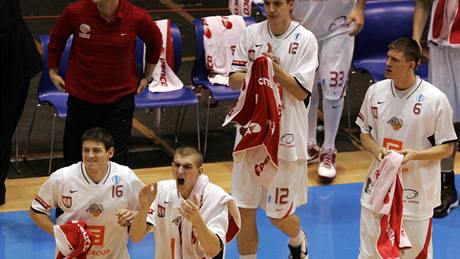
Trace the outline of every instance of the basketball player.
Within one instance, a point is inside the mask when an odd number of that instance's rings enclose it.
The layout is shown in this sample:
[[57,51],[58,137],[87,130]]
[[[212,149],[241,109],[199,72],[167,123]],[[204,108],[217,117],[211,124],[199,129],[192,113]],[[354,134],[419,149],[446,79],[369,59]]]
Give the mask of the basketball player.
[[[318,47],[320,65],[317,71],[311,99],[311,105],[308,115],[309,126],[308,131],[308,163],[320,162],[317,173],[321,180],[328,184],[336,175],[336,167],[335,163],[336,155],[335,140],[338,130],[343,108],[345,91],[348,85],[348,76],[353,55],[354,37],[362,28],[364,24],[364,12],[366,0],[333,0],[323,1],[295,0],[292,15],[295,20],[300,22],[304,27],[313,32],[318,41]],[[318,148],[316,135],[318,108],[320,95],[319,88],[321,88],[322,96],[322,104],[324,127],[324,141],[322,147]],[[353,23],[353,27],[348,27]]]
[[[274,72],[282,88],[283,106],[280,125],[281,129],[278,155],[279,163],[279,169],[269,186],[264,186],[257,180],[253,170],[247,166],[245,161],[234,162],[232,181],[232,194],[235,198],[239,207],[242,220],[242,228],[238,238],[238,248],[241,259],[255,258],[258,246],[258,236],[256,222],[256,207],[264,208],[267,216],[274,225],[289,237],[289,246],[292,258],[307,258],[307,241],[305,233],[300,227],[300,220],[295,214],[295,208],[307,202],[306,188],[307,184],[307,135],[305,130],[308,126],[306,116],[307,108],[303,101],[309,97],[312,90],[315,71],[318,65],[317,52],[317,42],[313,34],[291,18],[290,14],[293,4],[293,0],[264,0],[264,6],[268,20],[249,26],[242,36],[235,53],[230,80],[230,86],[235,89],[240,89],[246,73],[251,67],[252,63],[257,57],[264,55],[272,59]],[[236,143],[242,137],[237,132]]]
[[70,220],[83,220],[88,226],[88,230],[97,236],[88,254],[88,258],[129,258],[127,246],[128,238],[128,226],[134,218],[135,214],[134,210],[138,209],[138,194],[144,185],[138,178],[132,170],[125,166],[109,161],[113,157],[114,151],[112,137],[108,131],[102,128],[93,128],[86,131],[82,137],[82,153],[83,161],[61,169],[51,174],[47,181],[43,184],[31,204],[30,215],[35,224],[54,237],[53,229],[54,225],[50,217],[52,207],[56,209],[56,224],[61,225]]
[[236,204],[232,197],[221,188],[209,182],[208,177],[202,173],[203,155],[193,147],[181,147],[176,150],[172,164],[172,173],[175,180],[165,180],[145,186],[139,194],[140,209],[131,227],[131,237],[134,242],[139,242],[149,232],[154,232],[155,240],[155,258],[224,258],[226,241],[230,241],[239,230],[234,226],[239,226],[240,219]]
[[[361,141],[364,148],[374,155],[374,159],[368,172],[373,172],[378,166],[380,160],[386,155],[388,150],[394,150],[404,155],[401,168],[404,193],[403,198],[403,226],[413,247],[401,251],[401,258],[432,258],[431,238],[433,209],[440,204],[440,160],[449,156],[457,139],[452,121],[452,110],[445,95],[439,89],[415,75],[415,70],[420,58],[420,49],[414,40],[407,38],[401,38],[390,43],[387,58],[385,75],[387,79],[370,86],[366,94],[356,122],[361,129]],[[372,191],[372,182],[363,187],[362,198],[360,245],[360,258],[380,258],[376,249],[379,233],[381,215],[372,212],[364,206],[364,197]]]
[[[420,44],[421,39],[430,9],[430,3],[432,2],[432,9],[430,26],[428,35],[429,45],[429,78],[431,82],[447,95],[449,102],[453,109],[453,120],[457,135],[460,133],[460,76],[458,72],[460,68],[460,3],[455,0],[437,0],[433,1],[425,0],[417,0],[415,9],[413,31],[413,38]],[[454,164],[457,147],[457,143],[454,147],[455,152],[448,158],[443,160],[441,164],[442,168],[441,175],[442,173],[441,205],[434,209],[434,217],[440,218],[447,216],[451,208],[458,207],[458,201],[455,184]]]

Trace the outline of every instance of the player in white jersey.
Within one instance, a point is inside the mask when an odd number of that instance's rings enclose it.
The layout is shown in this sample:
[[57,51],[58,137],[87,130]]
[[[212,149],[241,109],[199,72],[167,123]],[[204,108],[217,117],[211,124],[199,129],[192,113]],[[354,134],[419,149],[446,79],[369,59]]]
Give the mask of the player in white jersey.
[[[305,115],[308,111],[303,101],[309,97],[313,86],[315,71],[318,65],[317,54],[317,41],[313,34],[291,18],[292,0],[264,0],[264,6],[268,20],[249,26],[242,36],[235,53],[230,80],[230,86],[235,89],[240,89],[246,73],[251,67],[252,63],[257,57],[264,55],[272,59],[274,72],[281,86],[283,107],[280,124],[281,132],[278,152],[279,170],[269,186],[264,186],[257,180],[255,175],[246,169],[245,161],[234,162],[232,181],[232,194],[237,201],[242,218],[242,228],[238,238],[238,245],[240,258],[256,258],[258,243],[258,236],[256,222],[256,207],[264,208],[272,224],[289,236],[289,246],[292,258],[307,258],[306,235],[300,227],[300,220],[295,214],[295,208],[307,202],[306,188],[307,178],[307,119]],[[236,140],[240,140],[238,134]]]
[[[413,38],[420,44],[421,39],[432,2],[432,8],[430,26],[428,35],[429,45],[429,79],[432,83],[447,95],[449,102],[453,109],[453,120],[457,135],[460,134],[460,74],[457,72],[460,71],[460,2],[456,0],[417,0],[415,9],[413,31]],[[450,209],[458,206],[458,201],[455,183],[454,164],[456,151],[448,158],[443,160],[441,164],[442,168],[442,176],[441,205],[434,210],[434,217],[444,217],[448,215]],[[456,144],[453,151],[457,150]]]
[[[362,28],[364,24],[364,11],[366,0],[329,0],[325,1],[311,0],[295,0],[292,13],[293,19],[299,21],[304,27],[313,32],[318,41],[319,64],[311,97],[311,105],[308,115],[309,126],[308,131],[308,146],[309,164],[319,161],[318,172],[319,178],[328,184],[336,175],[336,167],[335,162],[336,154],[335,141],[342,113],[345,93],[348,83],[348,76],[353,55],[354,37]],[[317,121],[320,93],[322,93],[322,106],[324,126],[324,142],[320,149],[317,143]],[[353,23],[352,27],[348,26]]]
[[31,204],[30,216],[35,223],[45,231],[54,236],[53,228],[54,224],[50,217],[52,207],[56,209],[56,224],[61,225],[71,220],[83,220],[88,226],[88,230],[95,235],[95,240],[86,258],[129,258],[127,245],[128,241],[128,225],[134,218],[135,212],[138,208],[138,194],[144,185],[130,168],[108,161],[114,155],[113,140],[109,132],[101,128],[93,128],[86,131],[82,138],[82,153],[83,161],[55,171],[41,187]]
[[185,258],[225,258],[225,243],[230,241],[238,232],[240,224],[240,218],[236,203],[233,198],[217,185],[210,183],[208,177],[204,175],[202,166],[203,160],[202,154],[193,147],[180,147],[175,152],[172,167],[173,180],[166,180],[150,184],[143,188],[139,195],[140,209],[131,227],[131,237],[134,242],[140,242],[148,232],[154,232],[155,242],[155,258],[162,259]]
[[[401,258],[432,258],[431,237],[431,218],[433,214],[433,209],[440,204],[440,160],[449,156],[457,139],[452,121],[452,110],[444,93],[434,86],[416,76],[414,72],[420,58],[420,51],[416,42],[408,38],[402,38],[390,43],[387,58],[385,75],[387,79],[374,84],[368,89],[356,122],[361,129],[361,141],[364,148],[373,154],[375,158],[372,163],[369,172],[373,172],[389,150],[396,150],[405,156],[401,167],[404,192],[403,198],[403,226],[413,247],[401,251]],[[380,229],[379,224],[380,215],[362,207],[361,215],[360,258],[379,258],[376,247]],[[371,190],[372,184],[368,180],[362,191],[362,198]]]

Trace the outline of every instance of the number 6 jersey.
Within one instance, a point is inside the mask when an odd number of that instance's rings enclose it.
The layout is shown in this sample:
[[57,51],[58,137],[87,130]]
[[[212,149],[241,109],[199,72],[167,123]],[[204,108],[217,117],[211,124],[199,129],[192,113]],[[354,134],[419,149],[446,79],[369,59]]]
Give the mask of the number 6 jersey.
[[[445,95],[436,87],[416,76],[415,84],[405,93],[401,95],[396,91],[393,80],[387,79],[372,85],[367,91],[356,122],[362,133],[369,133],[376,143],[389,149],[398,151],[404,149],[425,150],[437,145],[453,142],[457,140],[452,121],[452,110]],[[441,173],[440,160],[414,160],[401,167],[403,178],[404,193],[403,197],[404,209],[403,213],[405,219],[426,219],[432,217],[433,208],[440,204]],[[372,185],[368,180],[363,187],[362,197],[370,193]],[[378,166],[378,161],[374,159],[370,168],[369,172],[373,172]]]

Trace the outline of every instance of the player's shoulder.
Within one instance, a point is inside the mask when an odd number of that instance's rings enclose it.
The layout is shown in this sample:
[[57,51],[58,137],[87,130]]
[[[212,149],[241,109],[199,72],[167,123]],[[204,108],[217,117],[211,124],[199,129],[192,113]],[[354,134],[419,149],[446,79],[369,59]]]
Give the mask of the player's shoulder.
[[76,181],[79,176],[80,178],[81,174],[81,162],[79,162],[66,167],[63,167],[51,173],[48,179],[48,181],[58,182],[72,181]]
[[438,97],[444,97],[445,95],[440,89],[429,82],[422,79],[421,83],[422,89],[425,92],[430,95]]
[[157,182],[157,189],[158,191],[171,190],[175,190],[176,188],[176,181],[172,179],[168,180],[162,180]]
[[309,30],[303,26],[303,25],[296,21],[292,21],[292,22],[294,26],[293,30],[291,34],[295,39],[316,40],[314,41],[317,41],[316,36]]
[[376,82],[373,84],[368,88],[368,92],[383,91],[391,90],[392,79],[386,79]]
[[115,162],[110,161],[110,166],[111,174],[113,174],[112,177],[118,176],[119,177],[125,179],[129,182],[139,179],[138,178],[136,174],[132,169],[127,166],[119,164]]
[[206,187],[206,191],[208,195],[219,197],[229,195],[223,188],[211,182],[209,182],[209,183]]

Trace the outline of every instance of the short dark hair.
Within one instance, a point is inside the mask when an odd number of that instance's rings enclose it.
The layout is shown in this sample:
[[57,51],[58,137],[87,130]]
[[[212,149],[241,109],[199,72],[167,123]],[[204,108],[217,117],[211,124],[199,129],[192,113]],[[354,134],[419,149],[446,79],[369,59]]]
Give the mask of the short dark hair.
[[419,46],[416,41],[410,38],[406,37],[403,37],[396,40],[395,40],[388,45],[388,49],[392,50],[391,49],[402,52],[407,61],[413,61],[417,64],[419,63],[421,56],[421,51]]
[[186,156],[195,156],[196,158],[196,162],[198,167],[201,167],[203,163],[203,156],[201,152],[196,148],[192,146],[184,146],[180,147],[175,150],[174,157],[175,155]]
[[108,150],[115,145],[114,144],[113,138],[109,131],[101,127],[95,127],[87,130],[83,135],[81,139],[82,143],[86,141],[94,141],[103,144],[106,150]]

